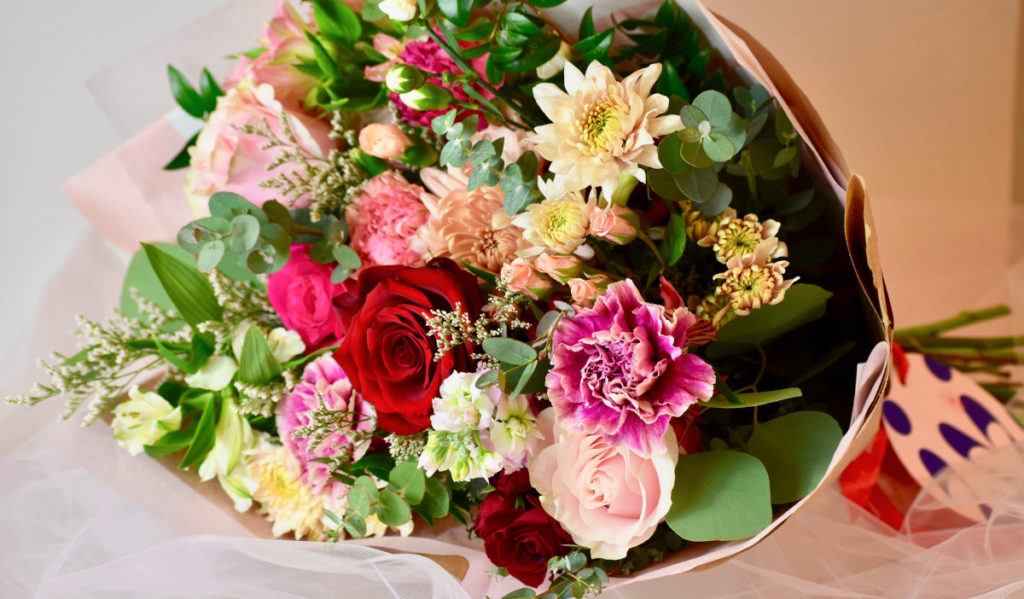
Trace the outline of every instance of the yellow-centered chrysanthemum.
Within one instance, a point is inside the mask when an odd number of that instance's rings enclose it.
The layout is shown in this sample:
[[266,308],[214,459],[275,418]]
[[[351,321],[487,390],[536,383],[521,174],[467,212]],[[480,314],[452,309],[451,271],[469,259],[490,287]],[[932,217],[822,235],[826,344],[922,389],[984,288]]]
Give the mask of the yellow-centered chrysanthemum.
[[633,73],[620,82],[609,68],[595,61],[590,64],[584,74],[570,62],[566,63],[564,73],[565,91],[551,83],[542,83],[534,87],[534,98],[552,123],[538,127],[528,141],[536,144],[536,151],[545,159],[551,162],[550,171],[555,174],[554,184],[568,193],[588,187],[601,187],[603,195],[610,196],[618,184],[620,174],[626,172],[644,183],[645,175],[642,166],[661,168],[655,139],[684,128],[679,115],[662,115],[668,108],[668,97],[650,93],[661,72],[661,64],[655,64]]
[[784,299],[785,292],[798,278],[784,280],[785,269],[790,264],[786,261],[770,262],[772,254],[777,250],[778,241],[773,237],[760,243],[752,253],[730,259],[727,264],[728,270],[714,276],[722,281],[715,293],[728,298],[728,305],[722,308],[715,317],[716,322],[721,320],[730,309],[737,315],[744,316],[765,305],[776,305]]
[[[748,214],[742,219],[731,217],[720,220],[714,238],[713,249],[719,262],[727,264],[730,259],[752,254],[763,241],[776,236],[780,227],[779,222],[772,220],[767,220],[761,223],[756,214]],[[786,243],[778,242],[770,258],[778,258],[787,256]]]
[[523,237],[530,246],[526,249],[518,251],[521,257],[531,257],[547,251],[558,254],[573,254],[585,242],[589,228],[591,208],[578,190],[558,197],[550,197],[539,203],[529,205],[525,211],[514,218],[513,223],[524,230]]
[[286,448],[268,444],[247,453],[250,472],[258,484],[252,498],[259,503],[260,512],[273,522],[272,532],[275,538],[293,530],[296,539],[307,538],[320,541],[322,534],[323,501],[302,484],[298,466]]

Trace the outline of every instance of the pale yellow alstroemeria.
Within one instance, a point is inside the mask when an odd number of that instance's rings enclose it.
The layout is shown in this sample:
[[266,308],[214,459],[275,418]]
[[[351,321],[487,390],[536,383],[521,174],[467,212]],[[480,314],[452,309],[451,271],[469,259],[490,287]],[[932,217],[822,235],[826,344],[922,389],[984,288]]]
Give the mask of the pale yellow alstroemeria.
[[167,433],[178,430],[181,425],[182,416],[180,408],[171,406],[163,397],[152,391],[141,390],[134,385],[129,392],[129,400],[121,403],[113,409],[114,417],[111,425],[117,442],[132,456],[139,454],[144,450],[144,446],[154,443]]

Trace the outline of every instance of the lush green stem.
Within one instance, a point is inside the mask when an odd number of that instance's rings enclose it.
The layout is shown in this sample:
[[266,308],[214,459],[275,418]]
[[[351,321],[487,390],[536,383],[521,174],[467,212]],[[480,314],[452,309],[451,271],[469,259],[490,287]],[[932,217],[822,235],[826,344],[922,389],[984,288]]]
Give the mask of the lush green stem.
[[1004,316],[1010,315],[1010,308],[1004,304],[973,311],[965,311],[953,317],[933,323],[894,331],[895,338],[907,338],[934,337],[944,332],[980,322]]

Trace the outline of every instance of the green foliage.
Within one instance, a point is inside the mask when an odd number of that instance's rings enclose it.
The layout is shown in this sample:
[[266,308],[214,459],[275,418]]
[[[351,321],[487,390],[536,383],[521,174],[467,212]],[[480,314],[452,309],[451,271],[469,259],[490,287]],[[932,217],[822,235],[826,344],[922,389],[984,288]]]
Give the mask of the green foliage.
[[238,362],[238,379],[244,383],[255,386],[265,386],[280,375],[282,371],[282,366],[271,350],[264,334],[258,327],[252,326],[246,332]]
[[[168,64],[168,77],[172,93],[176,103],[188,114],[199,119],[207,119],[216,107],[217,99],[224,93],[208,69],[204,68],[200,76],[199,87],[198,91],[179,70]],[[190,138],[174,158],[163,167],[166,170],[175,170],[188,167],[190,163],[189,148],[196,144],[198,133]]]
[[183,319],[194,328],[203,322],[220,320],[222,313],[210,283],[198,270],[182,262],[157,246],[150,244],[143,244],[143,248],[151,266],[164,291]]
[[775,504],[789,503],[801,499],[814,489],[824,476],[842,437],[842,431],[836,421],[827,413],[815,411],[792,412],[755,426],[746,446],[747,451],[764,464],[771,482],[771,501]]
[[499,361],[514,365],[523,365],[537,360],[537,352],[532,347],[525,343],[514,339],[503,337],[495,337],[484,340],[482,345],[485,352]]
[[751,455],[730,450],[717,450],[679,456],[672,496],[672,505],[665,519],[669,527],[682,538],[693,541],[733,540],[751,537],[769,525],[772,519],[771,497],[768,473],[760,461]]
[[731,409],[752,407],[797,398],[802,396],[802,391],[798,388],[786,388],[777,390],[758,392],[731,394],[731,398],[725,394],[713,397],[709,400],[700,404],[702,407]]
[[749,315],[732,320],[719,330],[714,342],[708,346],[707,353],[709,358],[724,357],[745,351],[756,345],[763,345],[799,327],[822,317],[825,313],[827,301],[833,294],[817,286],[808,284],[797,284],[788,289],[784,299],[780,304],[763,306]]
[[[401,526],[410,521],[414,510],[429,522],[449,514],[451,490],[439,480],[426,477],[415,461],[406,461],[382,471],[366,462],[367,470],[373,470],[378,479],[385,479],[389,482],[381,489],[371,476],[362,475],[351,480],[348,498],[349,507],[341,519],[341,526],[352,536],[357,538],[365,535],[365,520],[370,515],[374,515],[387,526]],[[361,462],[375,454],[368,454]]]

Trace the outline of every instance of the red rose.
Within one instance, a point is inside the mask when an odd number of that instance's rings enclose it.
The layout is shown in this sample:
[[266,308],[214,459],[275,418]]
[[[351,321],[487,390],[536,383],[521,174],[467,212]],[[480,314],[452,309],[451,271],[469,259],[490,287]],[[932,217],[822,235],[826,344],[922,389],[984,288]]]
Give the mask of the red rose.
[[309,256],[310,245],[292,245],[289,260],[285,267],[269,276],[267,286],[269,301],[287,328],[298,333],[309,350],[330,343],[337,339],[339,323],[333,304],[333,299],[345,291],[345,285],[331,283],[332,266],[315,263]]
[[357,290],[336,299],[345,337],[334,356],[348,375],[355,389],[377,409],[378,428],[401,435],[415,434],[429,427],[433,401],[442,382],[455,370],[469,372],[471,348],[455,347],[438,361],[434,361],[435,339],[427,333],[425,322],[431,310],[453,310],[458,303],[463,311],[475,318],[480,312],[482,301],[475,276],[462,270],[450,259],[436,259],[425,267],[385,266],[368,267],[360,272]]
[[474,525],[474,530],[484,541],[485,551],[491,562],[508,570],[509,574],[533,588],[543,583],[550,558],[563,555],[567,552],[564,545],[572,543],[571,536],[542,509],[538,497],[529,485],[527,471],[523,469],[511,475],[500,474],[494,483],[495,489],[483,500]]

